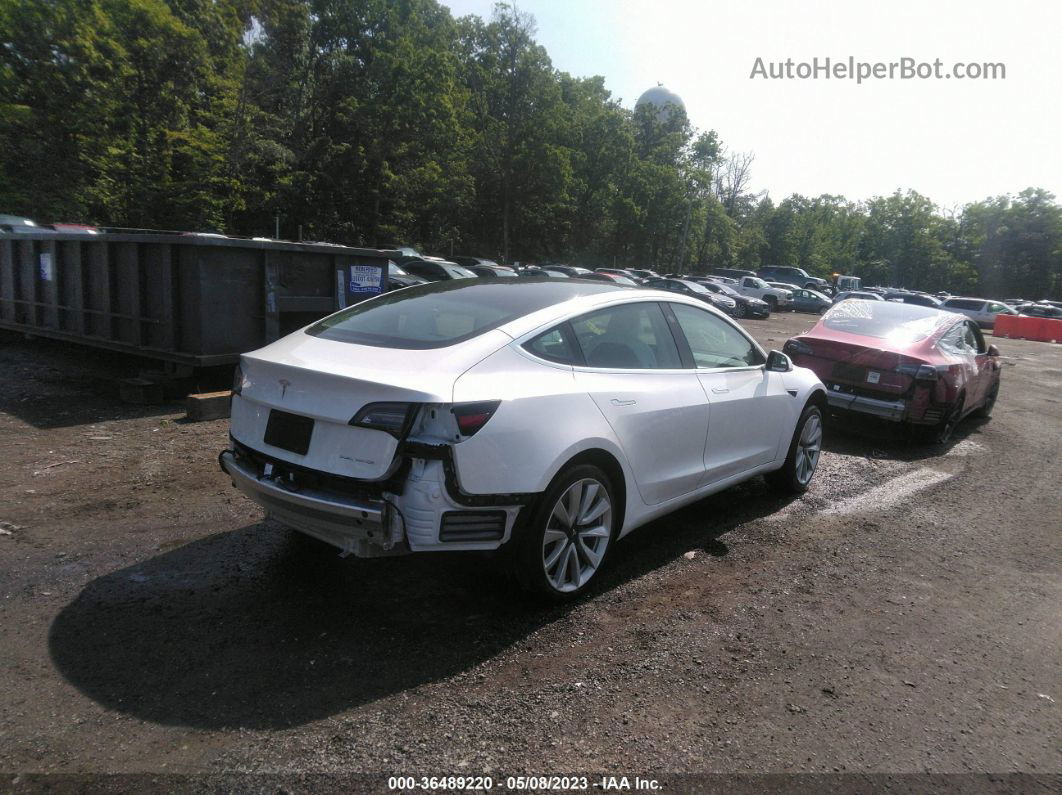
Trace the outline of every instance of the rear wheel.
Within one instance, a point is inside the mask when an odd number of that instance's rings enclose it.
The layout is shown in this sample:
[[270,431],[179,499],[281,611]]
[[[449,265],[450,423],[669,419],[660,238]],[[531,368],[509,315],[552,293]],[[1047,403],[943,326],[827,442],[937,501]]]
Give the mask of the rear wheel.
[[570,468],[556,478],[538,504],[527,527],[515,562],[517,578],[527,589],[552,601],[564,601],[580,596],[603,565],[612,545],[616,515],[612,483],[606,474],[596,466],[585,464]]
[[822,413],[818,406],[811,404],[806,406],[797,424],[787,457],[781,469],[766,474],[765,478],[770,485],[779,490],[792,493],[802,493],[807,491],[818,464],[821,454],[823,434],[823,422]]
[[973,412],[972,416],[979,418],[990,418],[998,397],[1000,382],[998,377],[992,386],[991,386],[983,404],[977,410]]
[[930,427],[924,431],[924,437],[927,442],[934,444],[946,444],[952,437],[955,430],[962,418],[965,401],[965,395],[961,394],[952,408],[938,424]]

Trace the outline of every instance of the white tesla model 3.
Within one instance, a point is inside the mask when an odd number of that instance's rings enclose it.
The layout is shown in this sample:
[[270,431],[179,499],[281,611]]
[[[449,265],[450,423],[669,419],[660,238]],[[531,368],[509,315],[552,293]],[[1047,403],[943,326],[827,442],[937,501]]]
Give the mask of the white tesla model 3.
[[563,598],[581,593],[599,570],[617,539],[649,521],[761,473],[781,489],[806,491],[819,461],[826,393],[816,375],[775,350],[768,355],[739,325],[701,301],[678,294],[575,280],[457,280],[407,288],[352,306],[241,358],[232,401],[231,446],[219,459],[235,486],[284,524],[359,556],[452,550],[505,550],[523,584],[550,597]]

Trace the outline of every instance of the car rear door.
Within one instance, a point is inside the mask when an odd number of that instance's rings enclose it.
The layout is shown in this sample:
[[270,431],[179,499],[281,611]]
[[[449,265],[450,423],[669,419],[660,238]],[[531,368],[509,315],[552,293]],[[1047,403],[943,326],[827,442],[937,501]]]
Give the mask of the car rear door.
[[705,483],[712,483],[775,460],[783,437],[788,442],[785,430],[791,413],[787,404],[794,399],[786,392],[780,373],[766,371],[764,357],[757,345],[734,324],[708,311],[684,304],[669,303],[667,307],[672,311],[692,356],[696,374],[710,405],[710,419],[704,453]]
[[695,490],[704,480],[704,451],[708,432],[709,403],[695,373],[683,366],[676,341],[660,305],[655,302],[633,302],[610,307],[575,318],[570,322],[585,363],[574,368],[576,382],[590,395],[617,436],[632,469],[638,490],[646,504],[656,504]]

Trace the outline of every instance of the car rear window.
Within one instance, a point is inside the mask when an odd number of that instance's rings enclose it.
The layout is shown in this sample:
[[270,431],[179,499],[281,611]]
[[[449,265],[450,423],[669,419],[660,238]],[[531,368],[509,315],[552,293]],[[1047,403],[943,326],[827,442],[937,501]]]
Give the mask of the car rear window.
[[965,299],[951,299],[944,302],[944,306],[955,309],[978,310],[982,309],[985,303],[984,301]]
[[439,348],[462,342],[527,314],[583,295],[625,289],[612,284],[554,280],[458,279],[411,287],[388,293],[333,314],[306,329],[306,333],[326,339],[356,344],[403,349],[422,349]]
[[919,341],[930,336],[949,316],[935,309],[918,305],[880,301],[847,300],[836,305],[823,316],[822,323],[828,329],[901,343]]

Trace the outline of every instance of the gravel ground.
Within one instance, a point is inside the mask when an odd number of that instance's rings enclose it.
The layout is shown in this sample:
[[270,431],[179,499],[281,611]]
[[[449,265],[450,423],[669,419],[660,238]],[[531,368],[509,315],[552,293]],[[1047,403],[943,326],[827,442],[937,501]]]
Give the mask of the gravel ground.
[[[695,504],[624,539],[591,596],[572,606],[546,609],[528,602],[480,558],[456,556],[346,561],[270,522],[231,487],[214,462],[226,440],[227,422],[184,423],[182,406],[131,407],[116,401],[114,379],[137,370],[132,359],[6,335],[0,342],[0,702],[0,768],[7,782],[45,782],[15,774],[76,773],[479,775],[597,773],[667,777],[692,773],[1061,773],[1062,769],[1062,462],[1062,346],[996,339],[1005,361],[1002,394],[991,422],[966,421],[946,449],[919,447],[881,425],[831,426],[820,469],[809,493],[797,500],[778,498],[758,479]],[[746,325],[769,348],[813,324],[810,315],[783,315]]]

